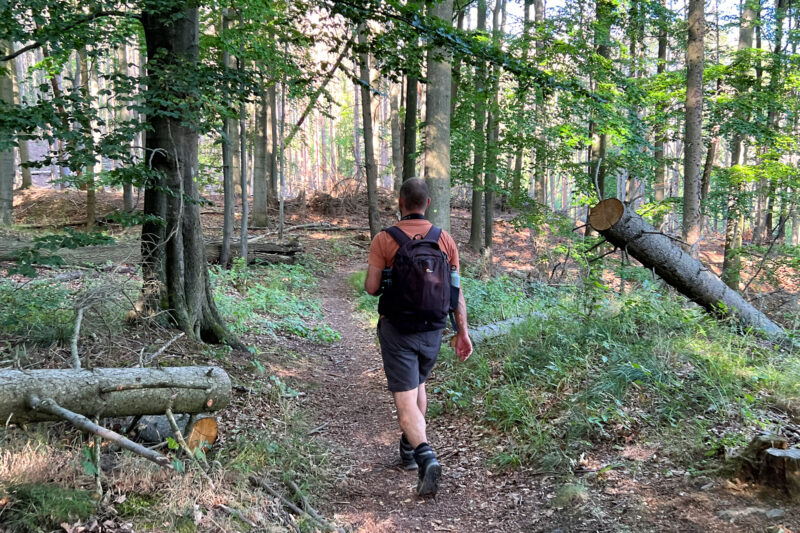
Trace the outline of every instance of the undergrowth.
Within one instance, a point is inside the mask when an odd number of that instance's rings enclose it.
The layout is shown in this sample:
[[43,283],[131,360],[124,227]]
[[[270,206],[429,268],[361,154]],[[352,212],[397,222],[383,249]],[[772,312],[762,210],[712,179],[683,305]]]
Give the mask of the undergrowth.
[[234,333],[281,334],[298,336],[322,343],[331,343],[340,339],[339,333],[321,321],[323,317],[317,277],[311,269],[303,264],[287,265],[249,266],[240,260],[235,260],[234,265],[230,270],[211,268],[211,280],[214,287],[215,301],[228,326]]
[[59,528],[62,523],[71,523],[89,518],[96,512],[97,503],[90,491],[65,488],[55,485],[46,484],[12,486],[5,490],[0,490],[0,499],[7,502],[0,510],[0,521],[9,532],[27,532],[50,531]]
[[551,469],[570,462],[599,440],[615,443],[672,433],[672,448],[690,462],[702,458],[702,451],[719,449],[724,439],[741,444],[746,438],[740,432],[742,425],[763,425],[764,411],[775,403],[800,396],[800,363],[758,337],[739,334],[731,324],[721,323],[650,282],[645,282],[638,290],[619,295],[604,289],[566,287],[533,292],[527,297],[537,302],[528,305],[548,309],[546,315],[532,318],[505,336],[480,343],[466,365],[457,360],[450,349],[444,349],[432,381],[435,402],[431,413],[458,412],[472,415],[495,428],[502,435],[495,460],[502,465],[538,464]]

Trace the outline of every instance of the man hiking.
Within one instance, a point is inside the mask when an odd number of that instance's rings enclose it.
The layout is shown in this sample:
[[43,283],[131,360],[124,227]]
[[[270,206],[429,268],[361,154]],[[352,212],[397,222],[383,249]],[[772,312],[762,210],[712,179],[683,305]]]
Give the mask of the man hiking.
[[454,241],[448,233],[435,227],[423,217],[430,203],[427,184],[422,179],[412,178],[403,183],[398,198],[401,220],[394,226],[379,233],[371,242],[365,288],[368,293],[374,295],[382,294],[379,306],[378,334],[389,391],[393,394],[401,430],[400,456],[403,467],[408,470],[418,469],[418,496],[436,495],[442,468],[427,440],[425,415],[427,403],[425,383],[437,359],[449,310],[457,330],[455,349],[457,356],[464,362],[472,354],[472,346],[468,333],[465,301],[460,287],[458,252]]

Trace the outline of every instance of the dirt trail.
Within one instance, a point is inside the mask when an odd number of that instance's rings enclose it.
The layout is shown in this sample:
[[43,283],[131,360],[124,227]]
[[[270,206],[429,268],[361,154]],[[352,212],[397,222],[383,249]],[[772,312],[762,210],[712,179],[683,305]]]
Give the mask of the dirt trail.
[[440,491],[436,500],[416,498],[416,472],[405,472],[400,469],[397,449],[399,433],[394,407],[386,387],[379,350],[372,330],[353,316],[352,290],[346,280],[357,268],[336,269],[322,284],[324,319],[342,334],[342,340],[327,350],[323,371],[325,375],[323,385],[309,392],[311,402],[317,406],[320,423],[328,422],[324,438],[331,440],[345,455],[349,471],[331,499],[337,523],[350,524],[357,531],[382,532],[417,531],[447,531],[472,532],[529,530],[522,522],[524,504],[523,494],[531,489],[517,486],[521,477],[516,472],[498,478],[487,471],[485,451],[477,445],[481,435],[477,431],[469,442],[455,441],[465,430],[460,423],[443,416],[429,422],[429,440],[440,456],[444,471]]

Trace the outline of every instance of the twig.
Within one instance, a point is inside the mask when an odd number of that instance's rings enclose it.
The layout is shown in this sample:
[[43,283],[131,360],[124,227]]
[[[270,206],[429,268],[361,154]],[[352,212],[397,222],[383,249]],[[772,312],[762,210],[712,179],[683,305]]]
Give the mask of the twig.
[[70,422],[79,429],[95,434],[119,446],[145,458],[165,468],[172,468],[168,458],[156,452],[138,444],[113,431],[94,423],[82,415],[63,408],[50,398],[41,399],[37,396],[33,395],[28,398],[28,404],[31,409],[40,411],[54,415]]
[[183,451],[194,461],[200,466],[201,473],[206,480],[213,485],[213,483],[207,473],[210,468],[205,458],[192,452],[185,440],[180,429],[177,424],[171,409],[171,404],[175,397],[174,394],[170,401],[170,406],[165,410],[165,415],[170,425],[176,440]]
[[82,324],[85,307],[78,307],[77,312],[73,335],[71,342],[72,365],[75,370],[80,370],[81,368],[80,356],[78,350],[78,341],[81,325]]
[[258,525],[246,517],[244,515],[240,510],[234,509],[223,504],[217,504],[215,507],[221,510],[227,514],[236,518],[247,524],[250,528],[257,529]]
[[326,428],[329,424],[329,422],[326,422],[321,425],[311,430],[307,433],[307,437],[315,434],[321,431]]
[[172,338],[166,343],[158,350],[149,356],[140,360],[140,367],[150,364],[153,360],[165,352],[167,348],[171,345],[186,334],[183,332],[181,332]]
[[[746,293],[749,287],[756,278],[760,273],[769,257],[771,252],[779,237],[777,235],[771,240],[770,244],[759,265],[756,271],[747,283],[741,292]],[[780,220],[777,226],[773,229],[771,233],[774,233],[776,229],[778,229],[782,223],[784,223],[783,217],[780,217]]]
[[309,512],[302,510],[273,488],[263,479],[261,479],[254,475],[249,477],[251,484],[262,488],[272,495],[274,497],[280,500],[283,505],[288,509],[301,516],[306,516],[327,531],[342,531],[342,530],[331,525],[317,515],[315,511],[313,515]]
[[363,375],[369,374],[378,370],[382,368],[381,366],[377,366],[366,370],[362,372],[362,376]]
[[341,531],[341,529],[337,528],[329,523],[322,517],[319,514],[308,502],[306,497],[292,480],[288,480],[286,482],[300,499],[303,505],[304,510],[314,518],[319,523],[332,531]]
[[[103,496],[103,490],[101,476],[101,445],[102,439],[97,435],[95,435],[93,440],[94,444],[93,457],[93,461],[95,468],[95,475],[96,491],[98,495],[98,500]],[[95,417],[94,423],[99,425],[99,418]]]
[[596,261],[602,259],[602,258],[612,254],[618,250],[618,249],[619,248],[615,247],[610,251],[608,252],[596,257],[589,260],[588,262],[591,263]]

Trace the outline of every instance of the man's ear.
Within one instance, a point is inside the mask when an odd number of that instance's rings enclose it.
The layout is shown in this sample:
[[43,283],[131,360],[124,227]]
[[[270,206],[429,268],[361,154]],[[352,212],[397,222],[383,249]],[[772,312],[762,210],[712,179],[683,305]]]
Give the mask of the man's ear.
[[430,206],[431,202],[431,198],[429,197],[428,197],[425,210]]

